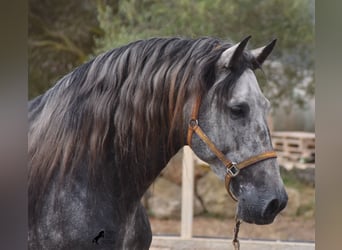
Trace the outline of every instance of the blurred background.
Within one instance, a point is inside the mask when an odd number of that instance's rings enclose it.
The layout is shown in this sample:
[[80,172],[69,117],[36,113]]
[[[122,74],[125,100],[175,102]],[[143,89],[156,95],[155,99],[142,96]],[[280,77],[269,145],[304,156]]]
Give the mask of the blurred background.
[[[279,156],[281,171],[289,196],[289,205],[272,225],[262,226],[242,225],[240,237],[251,238],[315,241],[315,185],[314,181],[315,161],[315,110],[314,45],[315,5],[314,0],[262,0],[258,1],[248,0],[181,0],[177,1],[157,0],[72,0],[28,0],[28,39],[29,79],[28,94],[30,99],[42,93],[53,85],[60,78],[78,66],[100,53],[136,40],[154,37],[178,36],[192,38],[207,36],[217,37],[232,42],[238,42],[248,35],[252,35],[248,48],[251,49],[263,46],[274,38],[278,39],[277,45],[271,56],[264,66],[264,73],[258,71],[257,76],[263,91],[272,103],[272,112],[269,119],[274,146]],[[209,171],[201,167],[206,164],[196,159],[195,176],[195,189],[193,235],[231,237],[232,233],[235,204],[228,197],[221,182]],[[143,202],[150,216],[153,234],[179,234],[180,229],[181,189],[181,167],[182,151],[169,164],[144,197]]]

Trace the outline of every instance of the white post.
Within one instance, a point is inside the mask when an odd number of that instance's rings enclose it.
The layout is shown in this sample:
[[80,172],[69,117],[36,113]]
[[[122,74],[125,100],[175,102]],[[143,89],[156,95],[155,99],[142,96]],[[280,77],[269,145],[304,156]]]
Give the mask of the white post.
[[193,212],[194,188],[194,163],[193,154],[189,146],[185,146],[183,149],[182,170],[182,196],[181,219],[181,238],[188,239],[192,238],[192,234]]
[[270,113],[267,117],[267,122],[269,129],[270,133],[272,134],[274,131],[274,125],[273,118],[271,114]]

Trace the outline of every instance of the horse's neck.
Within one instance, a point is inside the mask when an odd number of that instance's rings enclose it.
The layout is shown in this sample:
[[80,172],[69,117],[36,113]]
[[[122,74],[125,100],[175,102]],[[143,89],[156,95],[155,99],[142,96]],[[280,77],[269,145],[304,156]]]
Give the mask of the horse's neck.
[[164,149],[160,148],[160,152],[159,152],[157,157],[152,157],[155,159],[149,159],[144,163],[142,162],[136,166],[136,171],[128,173],[123,173],[127,175],[125,180],[121,179],[125,177],[121,176],[120,178],[120,174],[118,174],[119,178],[119,182],[124,183],[124,185],[122,185],[124,188],[123,192],[134,193],[136,192],[136,196],[140,200],[143,195],[160,174],[167,164],[173,155],[166,153],[164,155]]

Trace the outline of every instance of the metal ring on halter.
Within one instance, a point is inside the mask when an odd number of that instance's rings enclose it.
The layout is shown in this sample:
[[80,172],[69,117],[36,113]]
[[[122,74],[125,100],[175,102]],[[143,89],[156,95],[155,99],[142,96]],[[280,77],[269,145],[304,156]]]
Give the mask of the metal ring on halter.
[[189,126],[192,128],[196,128],[194,127],[198,126],[198,120],[196,119],[191,119],[189,122]]
[[231,166],[226,168],[226,174],[230,176],[230,177],[234,177],[238,175],[240,171],[241,170],[237,167],[237,163],[236,162],[232,162],[232,165]]

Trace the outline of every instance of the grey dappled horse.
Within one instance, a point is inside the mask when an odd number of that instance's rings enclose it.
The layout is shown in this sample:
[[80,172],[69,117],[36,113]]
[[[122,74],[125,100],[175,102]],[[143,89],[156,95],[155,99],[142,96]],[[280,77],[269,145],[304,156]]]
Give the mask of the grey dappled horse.
[[[234,46],[213,38],[190,39],[172,38],[155,38],[135,42],[102,54],[71,72],[58,81],[54,87],[29,102],[29,249],[148,249],[151,242],[151,231],[147,215],[140,203],[141,197],[175,153],[186,144],[189,122],[194,103],[200,98],[197,123],[225,157],[237,162],[267,151],[272,151],[271,137],[265,120],[270,104],[261,91],[253,71],[260,67],[272,50],[275,42],[259,49],[246,51],[245,47],[249,38]],[[271,223],[288,202],[275,157],[254,163],[243,170],[229,182],[228,189],[238,201],[238,217],[247,222],[259,224]],[[210,165],[219,178],[224,179],[228,170],[199,136],[193,134],[189,143],[196,154]]]

